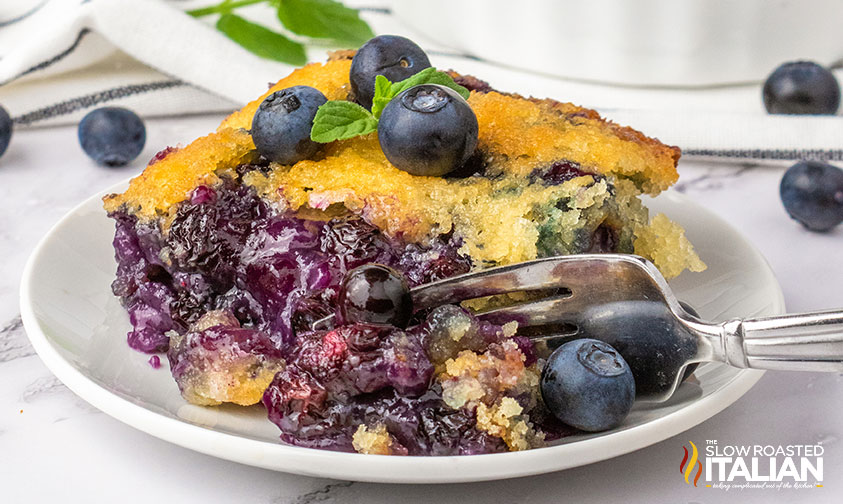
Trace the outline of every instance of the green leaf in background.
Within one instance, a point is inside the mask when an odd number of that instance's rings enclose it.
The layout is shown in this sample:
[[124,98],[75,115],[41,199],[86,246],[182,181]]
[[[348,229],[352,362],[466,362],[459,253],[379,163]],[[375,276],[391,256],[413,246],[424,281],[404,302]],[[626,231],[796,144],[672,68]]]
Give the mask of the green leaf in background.
[[319,107],[313,123],[311,134],[311,139],[316,142],[323,143],[328,143],[338,140],[346,139],[370,133],[376,131],[378,122],[369,111],[357,104],[346,101],[329,101]]
[[360,19],[358,10],[346,7],[342,3],[332,0],[272,0],[278,11],[278,18],[287,29],[296,34],[314,38],[330,39],[338,43],[354,47],[359,46],[374,36],[373,32],[366,22]]
[[258,56],[294,65],[302,65],[308,62],[303,45],[289,39],[282,35],[257,24],[252,23],[234,14],[227,13],[221,15],[216,25],[217,29],[246,49]]
[[375,82],[375,91],[373,99],[372,112],[375,118],[379,118],[383,110],[392,99],[403,91],[412,87],[423,84],[436,84],[448,87],[460,94],[464,99],[468,99],[470,92],[465,88],[455,83],[453,79],[448,74],[438,71],[435,68],[431,67],[425,69],[402,81],[395,83],[390,83],[388,79],[382,75],[377,75]]

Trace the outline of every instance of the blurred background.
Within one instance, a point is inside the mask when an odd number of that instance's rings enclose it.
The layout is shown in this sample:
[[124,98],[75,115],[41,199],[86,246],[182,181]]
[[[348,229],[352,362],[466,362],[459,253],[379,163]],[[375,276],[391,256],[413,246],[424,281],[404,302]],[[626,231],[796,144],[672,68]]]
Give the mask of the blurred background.
[[408,36],[429,52],[433,65],[479,76],[501,90],[568,101],[597,110],[611,118],[681,147],[686,155],[730,159],[840,159],[841,122],[827,117],[785,118],[767,115],[761,97],[762,82],[783,62],[811,59],[842,77],[843,35],[836,22],[843,14],[843,3],[832,0],[636,0],[552,1],[465,0],[461,1],[347,0],[343,4],[313,0],[4,0],[0,8],[0,101],[20,127],[75,123],[96,105],[117,104],[131,108],[146,117],[230,111],[259,95],[271,83],[306,61],[323,61],[327,49],[357,47],[373,34],[396,33]]

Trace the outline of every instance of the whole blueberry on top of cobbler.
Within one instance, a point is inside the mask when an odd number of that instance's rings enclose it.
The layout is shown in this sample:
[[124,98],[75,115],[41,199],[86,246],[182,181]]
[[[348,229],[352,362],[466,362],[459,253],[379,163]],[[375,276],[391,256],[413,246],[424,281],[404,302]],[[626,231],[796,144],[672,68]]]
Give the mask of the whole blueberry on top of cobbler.
[[464,164],[475,151],[478,139],[478,127],[477,118],[466,101],[456,92],[444,86],[432,84],[423,84],[403,91],[384,108],[378,126],[378,139],[385,155],[395,167],[415,175],[440,176],[450,173]]
[[319,150],[319,145],[310,139],[310,134],[316,112],[327,100],[321,92],[311,86],[295,86],[270,94],[260,105],[253,118],[251,134],[258,152],[268,160],[287,165],[312,157]]
[[359,49],[353,58],[350,70],[350,80],[351,88],[358,103],[367,108],[371,108],[374,95],[376,75],[383,75],[392,82],[399,82],[431,66],[428,58],[424,51],[412,41],[404,37],[392,35],[381,35],[370,40]]

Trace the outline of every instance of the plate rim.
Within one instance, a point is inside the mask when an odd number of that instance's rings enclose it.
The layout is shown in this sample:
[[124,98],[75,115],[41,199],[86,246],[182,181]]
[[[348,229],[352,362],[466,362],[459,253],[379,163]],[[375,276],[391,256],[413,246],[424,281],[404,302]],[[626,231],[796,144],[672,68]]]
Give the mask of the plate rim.
[[[439,484],[498,480],[559,471],[621,456],[668,439],[709,419],[739,399],[762,377],[765,371],[742,369],[716,392],[655,420],[618,431],[606,436],[597,436],[575,442],[526,451],[464,456],[421,456],[399,457],[338,452],[271,443],[197,425],[150,410],[102,387],[66,360],[53,345],[41,326],[34,307],[32,279],[39,259],[60,227],[103,196],[127,186],[128,180],[114,185],[84,200],[61,217],[40,240],[31,253],[23,270],[19,295],[22,321],[28,338],[37,354],[52,373],[74,393],[104,413],[138,430],[185,448],[219,458],[266,469],[309,476],[369,482]],[[753,244],[744,238],[746,245],[760,261],[775,284],[777,297],[769,310],[770,314],[785,313],[784,296],[777,278],[766,260]],[[668,191],[659,196],[679,204],[697,207],[725,228],[742,237],[727,221],[685,196],[673,191]],[[558,457],[560,450],[566,451],[566,457]],[[366,457],[366,464],[359,464],[361,457]],[[501,457],[508,457],[505,463],[499,462]],[[530,464],[519,464],[527,458]],[[614,455],[603,456],[607,451]]]

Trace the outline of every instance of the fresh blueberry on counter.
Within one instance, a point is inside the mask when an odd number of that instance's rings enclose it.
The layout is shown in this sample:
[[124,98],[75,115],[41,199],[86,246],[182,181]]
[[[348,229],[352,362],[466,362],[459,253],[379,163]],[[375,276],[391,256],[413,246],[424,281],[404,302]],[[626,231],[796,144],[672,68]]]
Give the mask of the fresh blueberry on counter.
[[386,324],[405,329],[413,313],[413,306],[408,285],[404,277],[394,269],[380,264],[371,263],[356,268],[348,273],[341,286],[338,298],[338,302],[343,324],[353,323]]
[[815,114],[830,115],[836,113],[840,104],[841,96],[838,82],[831,71],[815,63],[806,61],[799,61],[786,63],[778,67],[767,79],[763,88],[763,100],[767,111],[772,114]]
[[4,107],[0,106],[0,157],[4,154],[9,144],[12,135],[13,127],[12,119]]
[[104,107],[92,111],[83,118],[78,127],[78,137],[84,152],[101,166],[116,167],[125,165],[136,158],[142,152],[146,139],[146,130],[143,122],[139,116],[130,110],[118,107]]
[[276,92],[268,96],[260,105],[254,115],[251,132],[256,148],[261,155],[271,161],[284,165],[290,165],[313,156],[321,145],[312,141],[310,137],[313,121],[319,107],[328,101],[319,90],[309,86],[294,86]]
[[833,228],[843,221],[843,170],[834,166],[818,161],[800,161],[792,166],[785,172],[780,185],[780,194],[783,205],[790,216],[812,231],[827,231]]
[[542,372],[540,385],[543,400],[551,413],[564,423],[585,431],[594,432],[607,430],[619,426],[629,414],[635,398],[635,383],[631,370],[619,352],[606,343],[592,339],[581,339],[566,343],[554,351],[549,358]]
[[378,127],[378,136],[382,150],[388,159],[395,167],[415,175],[432,176],[441,176],[449,173],[460,167],[474,152],[478,142],[478,124],[476,116],[467,102],[456,92],[446,87],[433,84],[423,84],[405,90],[390,102],[383,110]]
[[375,80],[377,75],[383,75],[393,83],[402,81],[431,66],[428,57],[420,47],[410,40],[401,36],[387,35],[382,35],[371,39],[358,50],[353,59],[350,70],[350,78],[351,88],[359,104],[368,109],[372,107]]

